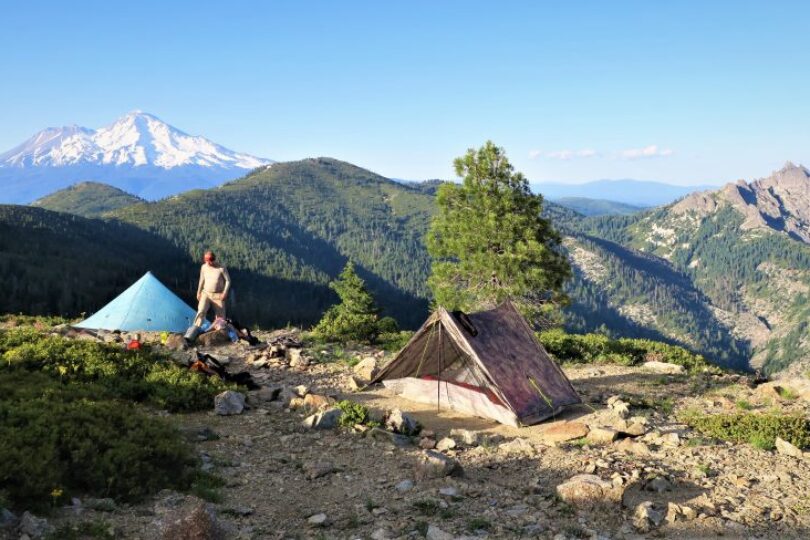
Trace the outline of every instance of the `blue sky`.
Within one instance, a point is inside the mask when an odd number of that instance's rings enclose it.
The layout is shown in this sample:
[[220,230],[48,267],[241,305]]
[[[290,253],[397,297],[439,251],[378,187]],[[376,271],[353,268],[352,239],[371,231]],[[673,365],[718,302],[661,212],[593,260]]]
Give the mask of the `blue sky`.
[[8,149],[46,126],[77,124],[97,128],[134,109],[145,109],[186,132],[204,135],[233,149],[283,161],[321,155],[337,157],[392,177],[416,179],[452,176],[452,158],[490,138],[506,149],[514,165],[532,180],[581,181],[603,178],[642,178],[685,184],[718,183],[765,175],[788,160],[810,164],[810,46],[806,36],[810,10],[809,2],[599,2],[331,2],[180,2],[76,2],[9,2],[4,5],[0,22],[0,150]]

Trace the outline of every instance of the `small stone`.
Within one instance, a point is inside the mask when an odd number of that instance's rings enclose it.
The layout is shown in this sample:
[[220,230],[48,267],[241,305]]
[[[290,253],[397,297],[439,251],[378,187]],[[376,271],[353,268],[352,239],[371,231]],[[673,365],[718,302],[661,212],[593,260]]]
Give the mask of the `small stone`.
[[342,411],[338,408],[332,408],[312,415],[306,418],[303,422],[304,427],[312,429],[333,429],[337,426],[342,415]]
[[581,474],[573,477],[561,484],[557,486],[556,491],[562,500],[571,504],[578,506],[594,506],[607,503],[620,503],[624,491],[622,487],[616,486],[609,482],[591,474]]
[[400,434],[391,432],[380,428],[374,427],[369,430],[367,436],[368,436],[377,440],[388,442],[399,448],[404,448],[412,445],[412,441],[410,437]]
[[308,386],[304,385],[299,385],[293,388],[292,387],[292,392],[299,397],[303,398],[310,392],[310,388]]
[[227,330],[211,330],[200,335],[197,339],[196,344],[201,347],[214,347],[224,345],[231,343],[231,340]]
[[329,407],[334,404],[334,399],[330,398],[326,396],[315,394],[306,394],[303,400],[304,405],[312,410],[320,410]]
[[328,525],[328,516],[324,513],[318,513],[308,517],[307,521],[310,525],[318,527],[324,527]]
[[463,476],[463,469],[459,463],[454,459],[433,450],[425,450],[416,463],[415,471],[417,478],[429,479],[432,478],[443,478],[447,476]]
[[649,532],[652,528],[657,527],[662,523],[665,517],[664,513],[661,511],[656,509],[653,503],[649,501],[646,501],[639,504],[634,511],[633,520],[633,526],[640,532]]
[[450,431],[450,436],[457,441],[459,441],[466,446],[478,446],[480,443],[480,435],[478,432],[465,429],[455,428]]
[[217,518],[213,505],[204,502],[194,497],[189,500],[187,504],[182,504],[182,498],[169,503],[182,505],[167,508],[167,512],[160,524],[161,531],[159,536],[163,540],[188,539],[193,538],[197,539],[214,540],[227,538],[227,532]]
[[417,421],[399,409],[394,409],[387,415],[385,426],[389,429],[397,433],[400,433],[406,435],[416,435],[421,428]]
[[795,457],[801,459],[803,458],[803,452],[797,447],[789,442],[777,437],[775,440],[776,451],[780,454]]
[[552,424],[541,433],[544,441],[550,443],[557,443],[581,438],[586,436],[589,431],[588,426],[579,422],[573,422],[561,421]]
[[661,435],[660,439],[660,443],[664,446],[672,447],[676,447],[680,445],[680,438],[679,433],[671,432]]
[[214,400],[214,410],[217,415],[237,415],[243,412],[245,405],[245,396],[238,392],[229,390],[217,395]]
[[407,479],[396,484],[395,488],[398,492],[403,493],[410,491],[414,486],[414,481]]
[[392,532],[385,528],[380,528],[372,532],[371,537],[370,535],[371,540],[391,540],[397,537]]
[[350,390],[354,391],[358,391],[365,387],[365,382],[357,377],[352,375],[347,378],[348,379],[347,383]]
[[182,335],[173,333],[168,336],[164,344],[165,347],[171,350],[182,351],[187,349],[187,344],[185,339]]
[[310,362],[309,358],[308,358],[302,354],[302,349],[296,348],[287,348],[286,351],[286,358],[291,368],[305,368],[309,366]]
[[611,443],[618,438],[618,431],[608,428],[596,427],[598,428],[592,428],[588,433],[586,438],[589,443],[596,444],[606,444]]
[[428,527],[425,538],[428,540],[454,540],[455,537],[451,534],[447,532],[432,524],[431,523]]
[[335,472],[335,468],[330,462],[312,462],[305,465],[303,469],[308,479],[313,480]]
[[458,497],[459,495],[458,489],[454,487],[450,486],[448,487],[444,487],[439,489],[439,492],[441,496],[450,497]]
[[656,477],[651,480],[645,485],[645,490],[660,493],[667,491],[671,491],[672,487],[671,483],[662,477]]
[[428,437],[422,437],[419,442],[419,447],[423,449],[434,449],[438,443],[435,439]]
[[627,438],[621,440],[614,444],[615,448],[620,451],[642,457],[647,457],[651,454],[649,448],[645,443],[632,440],[632,439]]
[[444,437],[436,443],[436,450],[441,451],[446,451],[452,449],[456,447],[456,441],[452,438],[448,437]]

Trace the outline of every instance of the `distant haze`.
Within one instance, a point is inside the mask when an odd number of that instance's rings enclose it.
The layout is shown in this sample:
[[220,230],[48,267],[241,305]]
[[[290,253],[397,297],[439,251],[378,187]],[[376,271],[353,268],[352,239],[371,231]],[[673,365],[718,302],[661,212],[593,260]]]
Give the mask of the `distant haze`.
[[668,204],[693,192],[716,188],[717,186],[700,185],[684,186],[652,181],[645,181],[629,179],[611,180],[606,179],[577,184],[551,182],[531,183],[532,190],[550,200],[575,197],[613,201],[635,206],[644,207],[658,206]]

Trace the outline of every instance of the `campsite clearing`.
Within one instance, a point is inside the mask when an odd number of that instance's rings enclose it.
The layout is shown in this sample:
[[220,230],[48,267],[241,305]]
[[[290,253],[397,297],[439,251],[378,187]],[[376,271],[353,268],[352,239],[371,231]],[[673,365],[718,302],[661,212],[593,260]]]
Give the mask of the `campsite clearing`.
[[[379,386],[359,393],[351,389],[355,360],[374,358],[383,365],[393,356],[370,348],[347,350],[314,343],[300,354],[313,361],[292,367],[288,358],[262,363],[257,350],[239,344],[221,346],[212,352],[230,359],[229,369],[249,371],[265,388],[248,394],[248,409],[240,415],[218,416],[211,412],[170,415],[192,439],[205,467],[224,479],[224,486],[212,492],[218,522],[238,538],[402,538],[443,537],[534,538],[633,538],[650,533],[674,538],[754,536],[761,538],[801,538],[810,530],[807,495],[810,491],[810,460],[711,439],[678,421],[680,412],[698,407],[708,413],[736,411],[736,402],[745,399],[756,409],[778,408],[783,411],[808,411],[802,399],[778,401],[748,386],[748,378],[733,374],[659,375],[640,368],[611,365],[584,365],[564,370],[583,401],[534,426],[517,428],[402,399]],[[422,434],[411,443],[375,428],[305,429],[301,421],[310,414],[303,396],[321,396],[325,405],[343,398],[379,410],[400,409],[423,426]],[[57,510],[49,519],[55,525],[93,521],[109,524],[121,538],[150,538],[171,512],[183,511],[190,503],[188,497],[164,491],[146,502],[105,512],[89,508]],[[425,453],[420,446],[450,438],[456,445],[439,453],[461,465],[464,475],[419,479],[414,468]],[[579,425],[589,430],[612,429],[623,434],[617,442],[589,442],[587,436],[552,442],[546,431],[581,433]],[[595,504],[568,498],[571,490]],[[281,335],[259,333],[262,340]],[[557,492],[565,482],[569,490]]]

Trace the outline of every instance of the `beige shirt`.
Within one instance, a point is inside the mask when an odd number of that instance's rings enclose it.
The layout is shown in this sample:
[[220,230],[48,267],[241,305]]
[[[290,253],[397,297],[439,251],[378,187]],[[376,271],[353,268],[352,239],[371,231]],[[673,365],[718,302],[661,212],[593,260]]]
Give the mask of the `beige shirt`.
[[213,265],[209,265],[206,263],[202,265],[200,272],[200,278],[198,288],[198,295],[204,291],[208,293],[221,293],[225,296],[228,292],[230,287],[230,278],[226,268],[217,264]]

